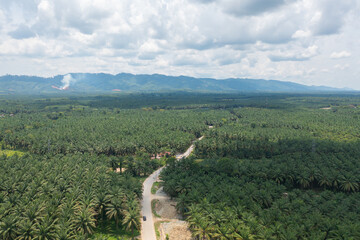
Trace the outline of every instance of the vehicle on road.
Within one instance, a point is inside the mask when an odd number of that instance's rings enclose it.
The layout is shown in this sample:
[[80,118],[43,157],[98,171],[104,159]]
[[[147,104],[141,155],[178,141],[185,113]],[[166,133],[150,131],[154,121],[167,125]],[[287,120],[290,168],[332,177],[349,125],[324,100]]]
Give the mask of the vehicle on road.
[[143,216],[143,221],[146,221],[146,216]]

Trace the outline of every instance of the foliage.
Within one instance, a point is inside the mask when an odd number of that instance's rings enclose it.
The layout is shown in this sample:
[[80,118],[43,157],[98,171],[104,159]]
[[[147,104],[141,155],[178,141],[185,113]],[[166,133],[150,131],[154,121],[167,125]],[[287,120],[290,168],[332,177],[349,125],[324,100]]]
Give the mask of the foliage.
[[[287,98],[283,104],[271,98],[264,107],[249,107],[228,109],[233,116],[229,121],[206,132],[203,140],[195,143],[195,156],[178,162],[170,162],[161,175],[165,191],[172,197],[177,197],[177,210],[185,215],[195,238],[201,239],[359,239],[360,193],[360,163],[360,133],[359,110],[356,106],[359,99],[333,98],[316,99],[306,98]],[[326,106],[325,101],[333,102]]]
[[162,218],[161,217],[156,211],[156,206],[159,202],[159,200],[157,199],[153,199],[151,202],[151,206],[153,215],[158,218]]
[[[171,93],[151,93],[147,94],[120,94],[105,96],[65,95],[49,96],[0,96],[0,109],[0,239],[96,239],[124,237],[128,239],[138,235],[140,226],[139,201],[142,191],[142,182],[148,175],[165,163],[169,165],[163,172],[164,190],[178,201],[177,209],[186,216],[195,236],[204,239],[359,239],[359,164],[360,152],[359,111],[360,97],[356,95],[227,94]],[[196,143],[194,158],[177,162],[173,156],[178,152],[183,151],[197,138],[202,135],[207,136],[201,141]],[[154,155],[170,151],[169,158],[154,159]]]
[[[88,236],[93,233],[98,222],[107,216],[111,219],[115,216],[110,214],[114,205],[118,203],[118,199],[131,198],[136,203],[141,195],[141,184],[129,175],[120,175],[110,171],[105,160],[90,155],[56,156],[51,158],[26,155],[22,157],[13,156],[9,158],[4,155],[0,159],[0,183],[0,233],[4,239],[13,239],[17,236],[30,238],[51,239],[63,237],[67,239],[80,235]],[[128,204],[124,201],[120,201],[118,206],[120,210],[117,218],[121,220],[126,219]],[[139,205],[134,203],[131,207],[131,212],[139,212]]]
[[159,182],[154,182],[152,188],[151,187],[151,192],[152,194],[156,194],[157,190],[160,188],[160,184],[162,183]]
[[[217,160],[206,160],[200,163],[190,158],[170,165],[163,171],[164,189],[175,189],[171,193],[173,197],[177,197],[177,209],[186,216],[194,235],[201,239],[231,239],[246,238],[251,239],[257,237],[257,239],[296,239],[300,238],[307,239],[319,239],[314,236],[329,236],[334,237],[346,229],[346,236],[355,238],[360,235],[358,217],[360,213],[360,192],[347,194],[336,191],[322,190],[304,190],[277,183],[276,180],[264,179],[262,170],[251,175],[246,172],[248,164],[238,172],[229,172],[223,171],[224,160],[229,161],[227,166],[233,166],[236,170],[237,160],[221,159]],[[247,160],[254,165],[262,165],[259,161]]]
[[168,150],[175,152],[184,151],[194,138],[200,136],[207,128],[207,124],[219,124],[224,116],[231,116],[227,111],[220,111],[198,110],[194,111],[186,110],[151,111],[137,110],[102,111],[92,110],[82,110],[67,113],[55,120],[40,113],[20,113],[10,118],[5,118],[0,121],[0,140],[4,141],[6,145],[20,149],[24,149],[37,154],[63,154],[84,153],[112,155],[118,156],[133,155],[138,152],[142,151],[150,154],[154,154]]

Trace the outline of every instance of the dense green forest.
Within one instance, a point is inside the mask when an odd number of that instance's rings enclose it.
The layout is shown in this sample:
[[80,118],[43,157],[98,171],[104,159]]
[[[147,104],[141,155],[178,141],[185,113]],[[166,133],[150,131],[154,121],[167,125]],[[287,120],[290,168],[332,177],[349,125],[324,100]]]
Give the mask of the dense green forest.
[[106,163],[106,159],[87,155],[60,156],[39,158],[27,155],[21,158],[15,157],[8,158],[3,155],[0,159],[1,166],[0,173],[0,205],[0,233],[1,239],[77,239],[86,238],[94,232],[98,222],[113,218],[118,228],[123,224],[133,229],[137,227],[128,219],[135,219],[139,224],[139,204],[138,200],[142,192],[141,183],[130,175],[121,175],[109,170]]
[[221,117],[227,118],[231,115],[225,111],[205,111],[201,110],[195,111],[180,110],[176,111],[172,110],[167,111],[129,110],[118,110],[112,111],[102,110],[98,111],[86,110],[80,108],[69,112],[55,112],[44,114],[36,114],[20,113],[11,118],[4,119],[2,126],[5,130],[0,137],[5,144],[14,147],[26,149],[33,153],[44,154],[49,152],[55,154],[61,153],[63,154],[85,152],[110,155],[122,155],[135,154],[135,152],[143,150],[149,153],[156,153],[167,149],[175,151],[181,151],[185,150],[194,138],[200,136],[202,132],[208,128],[206,124],[215,124],[221,121]]
[[188,105],[177,109],[179,97],[170,101],[169,108],[157,105],[158,96],[151,95],[125,96],[83,97],[42,98],[32,97],[3,97],[0,101],[0,155],[4,154],[1,159],[0,178],[0,239],[71,239],[88,238],[90,235],[104,237],[99,234],[93,234],[107,229],[106,225],[116,226],[114,232],[124,232],[129,236],[135,235],[140,228],[140,216],[141,180],[165,163],[165,159],[152,158],[158,153],[167,152],[175,154],[186,149],[194,139],[200,136],[207,130],[209,125],[220,125],[232,116],[226,109],[211,109],[202,107],[187,109]]
[[[162,174],[164,188],[169,195],[176,198],[178,202],[177,208],[188,220],[195,237],[199,239],[360,239],[360,198],[359,194],[360,152],[360,111],[357,107],[360,102],[360,95],[223,94],[181,93],[117,94],[105,96],[68,95],[56,96],[0,96],[0,197],[0,239],[66,239],[107,238],[108,225],[115,227],[110,231],[122,233],[121,237],[130,238],[138,233],[140,226],[140,215],[141,181],[154,170],[167,163],[167,167]],[[192,141],[203,134],[205,139],[196,143],[194,155],[188,159],[177,162],[153,158],[155,154],[165,152],[173,154],[184,151]]]
[[[172,163],[162,172],[163,185],[166,192],[178,200],[177,208],[184,214],[195,236],[199,239],[360,239],[360,233],[360,161],[360,111],[357,107],[358,99],[351,99],[289,98],[284,101],[284,105],[278,102],[274,106],[270,98],[265,106],[244,107],[228,109],[235,116],[229,121],[206,132],[203,140],[196,143],[195,154],[192,158]],[[324,105],[319,105],[319,101],[323,101]]]

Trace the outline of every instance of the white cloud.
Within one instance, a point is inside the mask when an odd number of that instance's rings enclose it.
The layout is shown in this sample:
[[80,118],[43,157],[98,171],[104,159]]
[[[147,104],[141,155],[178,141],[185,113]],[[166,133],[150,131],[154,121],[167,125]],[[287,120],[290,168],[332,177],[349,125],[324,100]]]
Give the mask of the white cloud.
[[303,31],[305,30],[297,30],[292,36],[292,38],[296,39],[299,38],[306,38],[311,36],[311,32],[309,30]]
[[71,56],[74,51],[70,49],[65,49],[64,46],[59,44],[52,40],[47,42],[39,38],[28,38],[30,39],[8,40],[0,44],[0,55],[7,56],[13,56],[34,57],[34,58],[41,57],[57,58],[60,57]]
[[[226,78],[226,77],[275,78],[284,80],[326,85],[325,79],[334,79],[331,85],[344,84],[344,81],[337,83],[337,73],[345,65],[347,70],[342,72],[349,83],[357,80],[357,67],[355,63],[360,61],[360,46],[356,43],[360,36],[359,2],[355,0],[345,0],[341,1],[329,0],[199,0],[195,1],[185,0],[160,1],[152,0],[91,0],[28,0],[0,1],[0,75],[7,74],[56,75],[71,72],[96,72],[103,71],[113,73],[123,72],[142,73],[151,73],[156,72],[168,74]],[[344,58],[337,68],[330,58]],[[45,64],[35,64],[40,58]],[[346,49],[346,51],[333,52],[336,49]],[[322,73],[321,69],[329,69]]]
[[346,51],[343,51],[339,52],[335,52],[331,53],[330,57],[334,59],[346,58],[351,56],[352,54],[350,52]]
[[5,19],[6,19],[5,15],[1,9],[0,10],[0,31],[2,29],[2,25],[3,27],[6,21]]
[[[177,54],[168,62],[171,64],[175,66],[192,66],[190,67],[199,66],[205,66],[209,64],[209,57],[208,55],[206,59],[204,56],[200,56],[203,54],[198,54],[198,51],[196,50],[188,50],[184,53]],[[206,52],[205,55],[207,55]]]
[[276,52],[278,53],[273,53],[269,55],[269,57],[273,62],[288,61],[306,61],[315,56],[318,54],[318,46],[314,45],[313,45],[305,49],[298,49],[294,50],[286,49],[287,50],[282,52],[280,51]]
[[335,69],[344,70],[350,67],[349,66],[348,64],[343,65],[337,64],[334,66]]
[[10,40],[3,42],[0,46],[0,54],[3,55],[9,55],[34,56],[41,56],[45,54],[46,50],[46,44],[42,41],[39,39],[31,38],[33,39],[21,40]]

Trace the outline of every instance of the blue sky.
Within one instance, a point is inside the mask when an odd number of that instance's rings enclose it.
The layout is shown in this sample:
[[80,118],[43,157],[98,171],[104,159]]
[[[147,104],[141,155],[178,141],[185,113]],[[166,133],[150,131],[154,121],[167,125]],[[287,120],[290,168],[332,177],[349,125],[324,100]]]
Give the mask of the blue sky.
[[182,75],[219,78],[240,77],[284,80],[310,85],[322,85],[360,89],[360,4],[358,0],[189,0],[91,0],[0,0],[0,75],[15,74],[50,76],[72,72],[139,73],[158,73],[170,75]]

